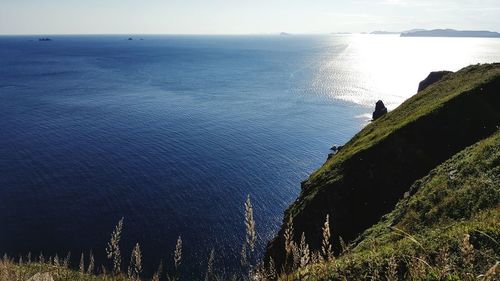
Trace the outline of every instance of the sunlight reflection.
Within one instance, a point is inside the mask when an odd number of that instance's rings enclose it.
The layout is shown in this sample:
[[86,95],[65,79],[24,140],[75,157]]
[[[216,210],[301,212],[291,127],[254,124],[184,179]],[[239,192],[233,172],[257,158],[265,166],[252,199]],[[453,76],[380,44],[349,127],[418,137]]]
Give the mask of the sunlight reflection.
[[[500,39],[454,38],[403,38],[392,35],[359,35],[348,38],[348,46],[341,55],[337,55],[329,61],[323,61],[312,84],[315,89],[329,99],[339,99],[371,107],[381,98],[389,109],[393,109],[409,97],[416,93],[419,82],[427,76],[429,72],[439,70],[450,70],[455,71],[467,65],[490,61],[493,56],[496,61],[500,61],[500,56],[497,52],[500,47]],[[483,56],[478,54],[487,54],[488,58]]]

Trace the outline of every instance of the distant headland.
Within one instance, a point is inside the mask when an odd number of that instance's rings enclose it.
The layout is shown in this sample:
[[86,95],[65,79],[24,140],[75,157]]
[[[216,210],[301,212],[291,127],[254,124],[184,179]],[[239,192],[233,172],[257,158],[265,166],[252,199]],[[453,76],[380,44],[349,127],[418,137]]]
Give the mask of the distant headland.
[[465,37],[488,38],[500,38],[500,33],[496,32],[488,31],[480,31],[470,30],[462,31],[464,30],[446,29],[435,29],[431,30],[421,29],[414,29],[400,32],[386,31],[374,31],[369,34],[376,35],[399,34],[402,37]]
[[402,32],[400,36],[403,37],[471,37],[492,38],[500,38],[500,33],[496,32],[488,31],[466,31],[450,29],[435,29],[433,30],[419,30]]

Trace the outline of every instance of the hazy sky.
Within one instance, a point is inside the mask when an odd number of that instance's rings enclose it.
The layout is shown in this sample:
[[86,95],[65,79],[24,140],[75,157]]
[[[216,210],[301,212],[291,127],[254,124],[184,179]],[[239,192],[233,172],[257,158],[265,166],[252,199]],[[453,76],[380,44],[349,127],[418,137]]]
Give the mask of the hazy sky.
[[311,0],[0,0],[0,34],[133,34],[138,33],[155,34],[235,34],[288,32],[295,33],[362,32],[377,30],[386,30],[397,31],[415,28],[441,28],[474,29],[500,31],[500,0]]

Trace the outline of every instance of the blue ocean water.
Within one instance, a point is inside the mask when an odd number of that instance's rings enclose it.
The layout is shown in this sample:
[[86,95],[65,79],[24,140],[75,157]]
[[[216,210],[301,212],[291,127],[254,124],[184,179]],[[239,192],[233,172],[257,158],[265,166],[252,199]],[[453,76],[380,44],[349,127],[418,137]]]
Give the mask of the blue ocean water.
[[77,260],[81,252],[94,251],[99,262],[104,261],[104,249],[115,223],[124,216],[123,253],[129,253],[136,242],[141,244],[147,272],[153,270],[162,258],[170,268],[177,236],[182,235],[185,266],[193,275],[204,270],[204,263],[211,248],[215,249],[219,267],[235,268],[239,262],[240,248],[244,238],[243,204],[248,194],[252,200],[259,238],[258,255],[278,228],[284,210],[298,195],[301,181],[324,162],[330,145],[344,143],[367,123],[376,100],[381,99],[393,108],[415,93],[418,83],[429,71],[444,69],[456,70],[471,63],[500,61],[500,39],[426,38],[401,38],[393,36],[326,36],[136,36],[131,42],[124,36],[53,36],[51,42],[38,42],[37,37],[24,36],[0,37],[0,228],[0,251],[14,256],[27,253],[65,256],[69,250]]

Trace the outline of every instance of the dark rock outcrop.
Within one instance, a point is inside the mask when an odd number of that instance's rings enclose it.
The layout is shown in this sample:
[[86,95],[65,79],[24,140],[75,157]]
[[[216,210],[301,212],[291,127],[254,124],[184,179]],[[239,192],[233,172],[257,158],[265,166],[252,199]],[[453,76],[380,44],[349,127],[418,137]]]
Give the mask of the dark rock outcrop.
[[376,102],[375,111],[374,111],[372,116],[372,120],[375,120],[381,117],[387,113],[387,109],[384,104],[382,100],[380,100]]
[[431,85],[439,81],[445,77],[447,75],[454,72],[448,71],[435,71],[437,72],[432,72],[423,80],[419,83],[418,92],[419,92],[425,89]]

